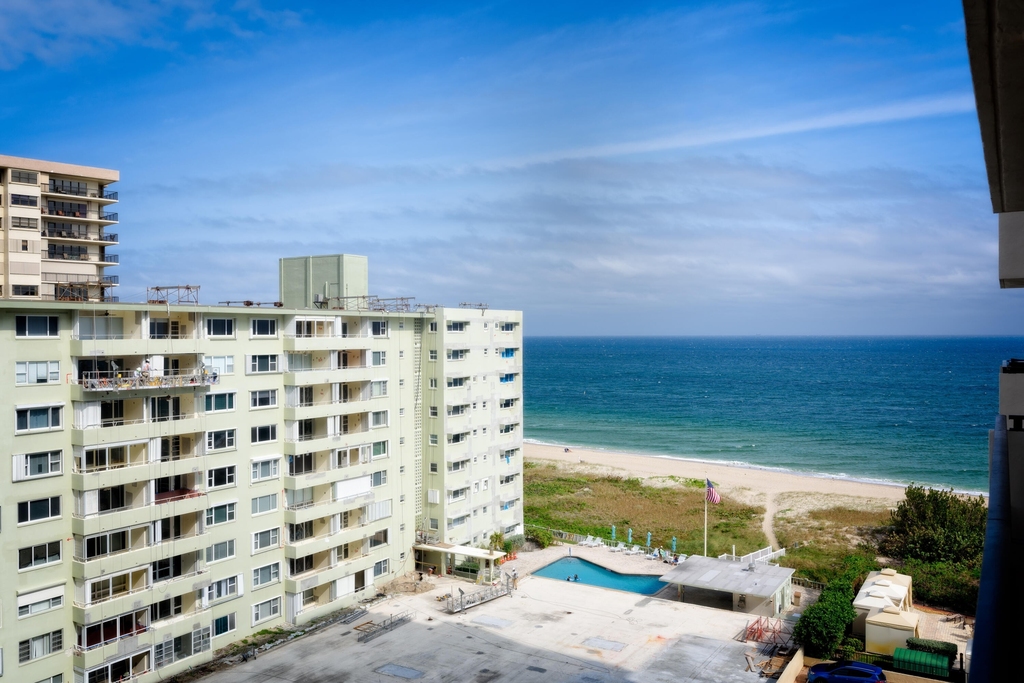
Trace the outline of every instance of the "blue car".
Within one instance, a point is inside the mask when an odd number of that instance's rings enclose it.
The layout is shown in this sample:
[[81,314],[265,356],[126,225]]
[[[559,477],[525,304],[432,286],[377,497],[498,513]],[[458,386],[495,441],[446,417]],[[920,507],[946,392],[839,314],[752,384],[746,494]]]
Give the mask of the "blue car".
[[820,682],[849,683],[879,683],[887,680],[881,667],[870,664],[859,662],[840,661],[838,662],[817,664],[811,667],[807,679],[808,683]]

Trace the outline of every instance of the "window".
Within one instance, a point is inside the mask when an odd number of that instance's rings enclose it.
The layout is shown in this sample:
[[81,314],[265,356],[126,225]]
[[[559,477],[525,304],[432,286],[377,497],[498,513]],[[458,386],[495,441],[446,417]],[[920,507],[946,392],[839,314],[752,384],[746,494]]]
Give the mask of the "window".
[[387,470],[382,470],[375,472],[371,475],[371,487],[378,487],[387,484]]
[[19,663],[23,663],[37,659],[53,653],[59,652],[63,649],[62,630],[55,631],[19,642]]
[[209,489],[226,486],[235,485],[236,467],[233,465],[220,468],[207,470],[207,488]]
[[23,501],[18,503],[18,524],[21,524],[55,518],[61,517],[60,500],[60,496],[56,496],[29,501]]
[[211,374],[216,375],[220,374],[225,375],[229,375],[234,373],[233,356],[204,356],[204,365],[210,369]]
[[387,457],[388,453],[388,441],[380,441],[372,443],[372,458],[375,459]]
[[38,197],[29,195],[11,194],[10,197],[10,206],[21,206],[34,207],[38,206]]
[[253,498],[251,501],[251,514],[255,515],[273,511],[277,509],[277,494],[275,493]]
[[208,394],[205,398],[205,409],[207,413],[215,412],[228,411],[234,410],[234,402],[235,394],[233,393]]
[[447,407],[447,412],[448,416],[457,416],[462,415],[468,412],[469,408],[469,404],[461,404]]
[[451,519],[448,524],[448,528],[451,529],[465,524],[469,520],[469,515],[464,515]]
[[54,406],[50,407],[30,408],[16,410],[16,432],[52,430],[61,428],[61,420],[62,406]]
[[460,322],[449,321],[447,324],[447,331],[452,332],[464,332],[468,324],[469,323],[464,322]]
[[518,323],[510,322],[502,322],[500,328],[501,332],[513,332]]
[[377,532],[369,538],[369,547],[374,548],[388,544],[388,529],[384,529]]
[[52,588],[36,591],[32,593],[18,595],[18,618],[31,616],[62,607],[64,587],[59,586]]
[[429,388],[432,389],[437,389],[438,387],[438,382],[437,378],[430,378],[429,381]]
[[512,424],[499,425],[499,432],[503,434],[511,433],[515,431],[517,424],[514,423]]
[[216,637],[235,630],[235,613],[232,613],[215,619],[213,623],[213,636]]
[[462,432],[448,435],[447,442],[450,444],[455,444],[464,442],[468,440],[469,436],[469,432]]
[[253,542],[253,552],[257,552],[265,549],[278,547],[279,543],[279,528],[273,528],[252,534]]
[[273,598],[273,599],[253,605],[253,619],[254,623],[262,621],[271,618],[280,614],[280,598]]
[[252,409],[272,407],[277,406],[277,389],[271,389],[269,390],[250,391],[250,406]]
[[312,472],[315,470],[315,453],[306,453],[292,456],[288,456],[289,472],[289,476],[295,476]]
[[374,578],[388,573],[389,569],[389,560],[386,558],[375,563],[373,568],[374,574]]
[[373,351],[372,354],[372,365],[376,367],[382,366],[386,365],[386,351]]
[[309,555],[302,557],[288,560],[289,564],[289,576],[295,576],[314,569],[314,559],[313,555]]
[[210,318],[206,320],[206,326],[207,336],[212,337],[230,337],[234,336],[234,319],[228,318]]
[[430,473],[437,473],[438,471],[438,463],[434,462],[430,462],[429,469]]
[[511,383],[515,382],[516,378],[516,373],[508,373],[500,376],[500,383]]
[[279,459],[257,461],[252,463],[252,481],[255,482],[270,479],[276,479],[279,475]]
[[54,338],[59,336],[58,316],[46,316],[18,315],[16,318],[16,337],[47,337]]
[[469,492],[469,487],[463,487],[461,488],[452,490],[449,494],[449,500],[450,502],[463,500],[468,496]]
[[237,577],[234,576],[213,582],[207,587],[207,599],[211,602],[237,594]]
[[456,388],[465,386],[468,382],[469,377],[452,377],[447,379],[447,386],[450,388]]
[[10,221],[11,227],[18,228],[38,229],[38,219],[22,217],[17,217],[11,216]]
[[518,503],[518,499],[512,499],[514,500],[504,502],[501,506],[501,510],[505,511],[514,508]]
[[503,348],[500,355],[503,358],[514,358],[516,354],[517,348]]
[[371,413],[371,427],[380,427],[388,425],[388,411],[375,411]]
[[38,296],[38,286],[34,285],[12,285],[12,296],[20,296],[33,297]]
[[253,570],[253,588],[275,582],[279,580],[279,563],[273,563]]
[[15,380],[17,385],[56,383],[60,382],[59,361],[32,361],[30,362],[17,362],[16,367]]
[[471,460],[466,459],[460,461],[454,462],[449,464],[448,469],[449,472],[456,472],[468,469]]
[[212,451],[226,449],[235,447],[235,429],[221,430],[207,432],[207,451]]
[[431,530],[437,530],[439,527],[439,520],[436,518],[430,518],[429,522],[429,526]]
[[278,364],[278,355],[253,355],[250,359],[250,373],[260,373],[277,372]]
[[276,424],[261,426],[256,426],[251,428],[251,444],[264,443],[276,441]]
[[58,475],[62,472],[62,450],[34,453],[14,456],[15,464],[14,476],[15,480]]
[[388,333],[388,325],[387,321],[373,321],[371,324],[371,332],[374,337],[385,337]]
[[504,409],[507,408],[513,408],[517,400],[518,399],[512,398],[509,399],[502,399],[499,404],[499,407]]
[[212,526],[229,522],[234,521],[235,517],[235,503],[228,503],[207,509],[205,513],[205,520],[206,526]]
[[19,549],[19,569],[26,569],[56,563],[61,561],[61,541],[55,541],[34,546]]
[[370,386],[371,390],[371,397],[379,397],[387,395],[387,380],[381,380],[379,381],[372,381]]
[[463,360],[469,355],[469,350],[465,349],[449,349],[446,353],[447,359],[451,361],[458,361]]
[[438,356],[437,354],[437,350],[429,350],[428,355],[428,360],[431,361],[436,361]]
[[313,525],[311,520],[303,523],[293,524],[288,524],[289,542],[294,543],[313,536]]
[[438,445],[438,435],[436,434],[430,434],[429,437],[429,445],[435,446]]
[[11,170],[11,182],[18,183],[35,185],[38,184],[38,177],[36,172],[17,170]]
[[251,322],[251,334],[255,337],[273,337],[277,335],[277,321],[273,319],[253,319]]
[[233,538],[223,542],[214,544],[206,548],[206,562],[209,563],[231,558],[235,556],[235,542]]

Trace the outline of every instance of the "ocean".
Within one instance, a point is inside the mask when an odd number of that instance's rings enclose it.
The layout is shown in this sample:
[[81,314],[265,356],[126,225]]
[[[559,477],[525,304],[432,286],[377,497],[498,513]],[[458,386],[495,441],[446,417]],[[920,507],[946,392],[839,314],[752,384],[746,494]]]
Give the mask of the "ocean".
[[524,342],[524,427],[527,441],[705,460],[880,482],[924,484],[974,492],[987,492],[987,438],[998,410],[998,374],[1001,361],[1024,353],[1023,338],[868,338],[862,337],[772,338],[570,338],[528,337]]

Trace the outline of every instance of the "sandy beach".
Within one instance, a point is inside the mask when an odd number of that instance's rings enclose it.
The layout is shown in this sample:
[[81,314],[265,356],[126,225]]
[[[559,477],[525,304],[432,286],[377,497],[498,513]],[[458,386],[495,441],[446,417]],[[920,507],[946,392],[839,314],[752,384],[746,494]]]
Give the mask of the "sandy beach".
[[590,473],[643,478],[649,485],[673,485],[673,479],[710,478],[721,495],[747,504],[765,507],[764,531],[772,545],[777,546],[773,526],[774,517],[781,511],[798,515],[811,510],[838,507],[860,510],[882,510],[894,507],[905,496],[903,487],[802,475],[793,473],[708,463],[690,460],[575,448],[567,452],[560,446],[524,443],[524,454],[527,459],[551,461],[569,469],[578,469]]

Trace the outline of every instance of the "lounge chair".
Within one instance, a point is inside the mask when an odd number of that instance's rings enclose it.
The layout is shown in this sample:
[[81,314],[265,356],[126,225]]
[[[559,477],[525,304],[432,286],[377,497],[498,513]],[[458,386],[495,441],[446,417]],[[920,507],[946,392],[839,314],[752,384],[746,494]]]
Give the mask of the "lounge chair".
[[584,541],[580,541],[577,545],[584,546],[594,546],[594,538],[589,534]]
[[624,554],[631,555],[636,555],[643,554],[643,552],[638,545],[634,545],[631,550],[626,550]]
[[594,547],[602,547],[604,546],[604,542],[602,537],[597,537],[594,541],[592,545]]
[[616,546],[609,546],[609,550],[612,552],[622,552],[626,550],[625,544],[623,542],[619,542]]

